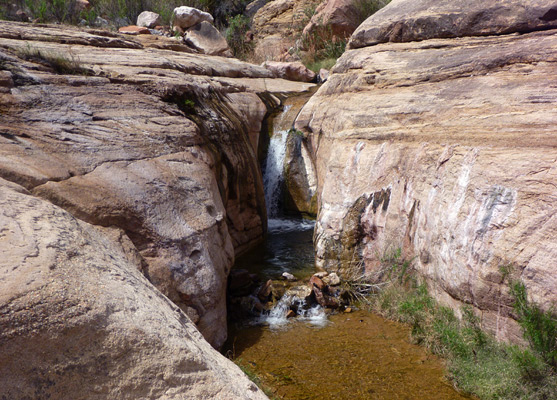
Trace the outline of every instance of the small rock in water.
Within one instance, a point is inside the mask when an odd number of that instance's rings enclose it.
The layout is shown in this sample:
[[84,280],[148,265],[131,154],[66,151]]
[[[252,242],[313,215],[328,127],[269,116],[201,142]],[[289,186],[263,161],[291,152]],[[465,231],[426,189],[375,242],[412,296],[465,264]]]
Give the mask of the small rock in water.
[[327,284],[331,286],[335,286],[340,285],[340,281],[341,283],[339,276],[335,273],[334,272],[330,274],[323,278],[323,281]]
[[287,320],[289,318],[292,318],[296,316],[296,312],[291,309],[287,312],[286,316]]
[[284,273],[280,276],[285,280],[293,282],[293,281],[297,281],[297,278],[293,275],[292,274],[287,272],[282,272]]
[[343,311],[346,313],[350,313],[352,312],[352,308],[348,307]]
[[268,280],[260,289],[258,293],[257,292],[257,297],[262,301],[267,301],[272,293],[273,288],[272,284],[272,280]]
[[324,271],[321,271],[316,273],[312,276],[315,276],[321,279],[322,279],[327,276],[328,276],[328,272]]
[[322,279],[314,275],[310,279],[310,286],[311,286],[320,290],[323,290],[325,287],[326,286]]

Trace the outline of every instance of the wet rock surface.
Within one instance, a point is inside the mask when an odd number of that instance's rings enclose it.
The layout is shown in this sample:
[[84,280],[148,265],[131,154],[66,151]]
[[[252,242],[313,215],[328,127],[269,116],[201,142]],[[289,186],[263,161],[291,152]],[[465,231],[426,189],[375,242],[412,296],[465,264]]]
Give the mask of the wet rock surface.
[[[318,176],[319,211],[315,236],[317,265],[336,271],[339,265],[350,269],[359,268],[362,257],[368,273],[378,266],[380,258],[398,246],[426,278],[437,298],[456,309],[463,304],[472,304],[482,319],[482,326],[502,338],[518,338],[520,332],[513,320],[510,297],[499,268],[510,264],[525,283],[532,300],[546,309],[557,300],[557,284],[553,261],[557,255],[553,237],[556,230],[552,202],[557,174],[554,155],[557,93],[549,78],[556,74],[557,37],[551,21],[543,18],[555,5],[554,1],[517,2],[513,1],[417,2],[396,0],[366,21],[353,35],[350,48],[338,61],[327,81],[301,111],[295,126],[308,137]],[[391,31],[394,37],[381,36]]]

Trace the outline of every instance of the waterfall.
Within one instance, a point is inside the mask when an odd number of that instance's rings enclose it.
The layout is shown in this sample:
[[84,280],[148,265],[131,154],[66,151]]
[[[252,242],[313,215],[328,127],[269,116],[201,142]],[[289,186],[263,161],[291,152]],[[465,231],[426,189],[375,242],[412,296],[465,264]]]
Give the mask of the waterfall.
[[310,221],[286,218],[282,215],[280,207],[284,178],[284,163],[286,152],[286,144],[288,136],[288,132],[293,122],[293,118],[299,110],[297,109],[292,109],[292,105],[286,105],[281,114],[275,119],[274,124],[273,134],[270,140],[267,156],[263,168],[263,179],[265,194],[265,200],[267,208],[269,232],[282,233],[294,231],[314,229],[314,222]]
[[263,179],[265,191],[265,199],[267,207],[267,211],[269,218],[275,218],[279,216],[279,202],[282,191],[282,185],[284,178],[283,174],[285,153],[286,153],[286,140],[288,135],[288,131],[280,131],[274,133],[270,140],[267,157],[265,162]]

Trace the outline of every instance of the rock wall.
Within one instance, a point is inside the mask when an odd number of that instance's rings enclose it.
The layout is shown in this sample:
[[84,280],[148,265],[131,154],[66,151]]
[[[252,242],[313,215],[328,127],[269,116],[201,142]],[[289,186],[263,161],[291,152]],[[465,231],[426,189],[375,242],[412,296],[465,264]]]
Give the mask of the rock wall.
[[[191,321],[211,344],[218,348],[226,338],[225,282],[235,256],[261,241],[267,225],[260,169],[256,155],[260,127],[267,113],[279,104],[276,94],[304,92],[313,85],[274,79],[266,69],[230,59],[184,53],[172,38],[158,37],[126,38],[111,32],[0,22],[0,175],[3,187],[16,187],[25,201],[46,209],[35,216],[32,206],[24,207],[10,197],[1,208],[0,251],[4,256],[0,262],[1,309],[0,354],[13,354],[24,347],[26,357],[43,351],[50,354],[36,371],[39,376],[50,361],[51,369],[44,373],[44,393],[65,393],[68,383],[67,396],[85,399],[87,390],[94,391],[96,375],[79,387],[69,381],[88,370],[105,371],[115,382],[99,383],[100,398],[123,390],[122,398],[184,398],[177,393],[192,391],[192,398],[262,398],[262,394],[240,378],[236,387],[231,384],[241,373],[213,353],[209,354]],[[33,386],[18,392],[19,380],[10,380],[8,371],[21,371],[21,381],[34,379],[31,369],[14,369],[14,357],[1,373],[1,388],[11,398],[25,398]],[[51,213],[58,215],[72,226],[58,229],[58,222],[49,218]],[[79,353],[78,348],[94,336],[100,336],[93,346]],[[53,291],[74,291],[67,300],[49,294]],[[27,225],[27,233],[12,235],[23,219]],[[67,308],[73,304],[84,309],[74,317]],[[152,367],[135,365],[154,356]],[[136,309],[145,310],[147,319],[136,318]],[[41,342],[54,344],[55,352],[41,346]],[[114,364],[119,355],[127,359],[121,366]],[[125,391],[132,380],[138,391]],[[125,286],[130,277],[141,283]],[[145,382],[152,375],[156,389]],[[43,308],[25,314],[35,304]],[[58,241],[64,241],[64,246],[51,248]],[[57,328],[52,328],[49,321],[56,320]],[[124,304],[118,302],[130,293]],[[122,271],[112,274],[113,267]]]
[[141,257],[122,229],[97,227],[79,220],[60,208],[33,195],[21,186],[0,179],[0,321],[0,399],[100,399],[114,398],[123,399],[266,399],[265,395],[232,363],[223,357],[206,342],[187,316],[156,289],[139,271]]
[[361,258],[367,271],[374,270],[383,254],[401,246],[406,257],[414,259],[414,266],[425,276],[437,297],[457,310],[461,304],[472,304],[482,319],[483,326],[502,339],[516,339],[520,333],[513,319],[512,304],[501,266],[512,266],[513,273],[526,284],[531,299],[546,309],[557,301],[557,277],[554,260],[557,256],[555,207],[557,168],[555,127],[557,123],[557,87],[552,80],[557,71],[556,1],[431,1],[396,0],[363,23],[353,35],[347,52],[339,59],[330,77],[302,111],[295,124],[309,139],[318,174],[319,212],[315,238],[318,266],[330,270],[359,267]]

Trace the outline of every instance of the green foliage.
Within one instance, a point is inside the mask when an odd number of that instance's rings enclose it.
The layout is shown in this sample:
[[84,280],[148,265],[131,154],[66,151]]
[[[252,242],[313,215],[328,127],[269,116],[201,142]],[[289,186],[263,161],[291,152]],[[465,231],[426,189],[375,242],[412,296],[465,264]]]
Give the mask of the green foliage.
[[[460,321],[451,309],[440,305],[429,295],[427,285],[418,278],[409,261],[403,259],[401,249],[395,249],[381,258],[382,268],[368,284],[379,290],[371,291],[366,302],[375,311],[388,318],[409,324],[413,340],[447,359],[449,375],[458,388],[481,399],[536,400],[553,400],[557,391],[557,377],[554,366],[557,334],[557,321],[552,313],[542,311],[528,302],[524,285],[516,282],[511,284],[511,292],[515,298],[515,308],[526,338],[531,346],[529,350],[498,342],[482,330],[480,319],[469,305],[462,307]],[[503,276],[509,276],[511,270],[507,267],[502,270]]]
[[[97,16],[114,21],[117,17],[126,19],[134,24],[140,12],[147,10],[159,13],[164,24],[170,24],[174,8],[185,5],[201,9],[214,14],[221,9],[226,10],[230,8],[241,12],[245,7],[247,0],[229,0],[225,1],[209,0],[89,0],[91,6],[86,10],[78,9],[76,0],[12,0],[8,2],[0,2],[0,19],[8,17],[8,3],[14,4],[18,7],[27,11],[32,19],[37,19],[41,22],[58,22],[76,24],[83,18],[91,25]],[[217,17],[217,23],[221,24],[225,22]]]
[[293,135],[304,138],[304,134],[303,132],[298,130],[294,128],[293,128],[288,131],[289,136],[290,135]]
[[545,312],[528,301],[526,287],[522,282],[516,281],[511,283],[511,292],[514,298],[514,308],[518,316],[518,320],[524,332],[524,336],[528,341],[533,350],[539,354],[546,363],[554,368],[557,368],[557,318],[552,311]]
[[243,15],[236,15],[228,20],[228,27],[225,36],[229,46],[232,51],[237,58],[245,60],[253,51],[253,43],[247,40],[246,39],[246,35],[252,26],[249,18]]
[[353,0],[353,4],[356,10],[358,18],[358,24],[360,24],[376,12],[387,5],[392,0]]

